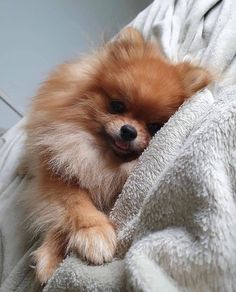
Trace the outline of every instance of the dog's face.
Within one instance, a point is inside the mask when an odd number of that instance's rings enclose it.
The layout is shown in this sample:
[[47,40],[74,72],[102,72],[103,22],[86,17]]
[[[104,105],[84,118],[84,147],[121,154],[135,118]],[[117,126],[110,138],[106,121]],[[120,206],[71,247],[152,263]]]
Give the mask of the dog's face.
[[105,153],[123,160],[131,160],[137,157],[147,146],[152,137],[186,99],[198,90],[206,86],[210,81],[209,74],[200,67],[193,66],[188,63],[170,64],[161,54],[156,46],[149,42],[145,42],[140,33],[134,29],[128,28],[121,33],[117,40],[104,46],[97,54],[78,63],[64,65],[53,75],[39,93],[42,97],[38,100],[38,106],[45,109],[53,120],[58,120],[71,123],[91,134],[95,138],[97,146],[103,149]]
[[144,55],[144,57],[136,60],[130,59],[124,60],[119,64],[114,64],[110,63],[105,65],[95,78],[95,86],[92,91],[88,95],[88,103],[83,105],[85,114],[89,119],[86,126],[88,131],[97,136],[101,146],[111,148],[115,155],[125,159],[137,157],[147,146],[152,137],[164,124],[186,98],[186,93],[180,79],[175,67],[158,58],[154,58]]

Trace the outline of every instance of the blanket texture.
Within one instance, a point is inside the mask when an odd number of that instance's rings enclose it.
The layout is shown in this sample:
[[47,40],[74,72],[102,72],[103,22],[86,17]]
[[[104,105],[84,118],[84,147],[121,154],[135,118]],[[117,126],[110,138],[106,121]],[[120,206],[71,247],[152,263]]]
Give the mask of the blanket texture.
[[198,93],[183,105],[179,110],[156,135],[148,148],[142,155],[136,168],[126,183],[110,215],[118,228],[118,247],[116,257],[111,263],[101,266],[90,266],[71,255],[66,258],[45,287],[39,287],[34,280],[33,271],[30,267],[29,254],[35,248],[24,230],[24,216],[16,200],[27,187],[27,179],[16,176],[16,167],[23,148],[24,133],[21,128],[23,121],[5,134],[0,142],[0,274],[1,292],[20,291],[41,291],[47,292],[62,291],[222,291],[236,291],[236,119],[236,2],[232,0],[156,0],[131,23],[143,33],[145,37],[158,41],[167,57],[175,61],[189,59],[211,68],[218,79],[211,88]]

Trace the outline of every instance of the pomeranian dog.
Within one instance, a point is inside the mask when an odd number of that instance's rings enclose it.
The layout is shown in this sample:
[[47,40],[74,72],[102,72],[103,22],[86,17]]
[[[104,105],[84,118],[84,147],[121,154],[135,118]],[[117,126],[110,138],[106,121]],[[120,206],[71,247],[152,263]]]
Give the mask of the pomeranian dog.
[[105,45],[95,53],[77,61],[61,65],[42,86],[33,101],[26,125],[27,139],[26,145],[28,154],[33,165],[33,187],[27,200],[32,224],[36,233],[41,233],[42,243],[33,254],[37,277],[41,283],[46,283],[67,253],[73,251],[81,258],[93,264],[101,264],[112,260],[116,247],[116,233],[115,228],[107,216],[138,158],[153,136],[186,99],[199,90],[208,85],[210,78],[208,72],[202,68],[186,63],[172,64],[165,59],[156,45],[144,39],[138,31],[132,28],[125,28],[115,40]]

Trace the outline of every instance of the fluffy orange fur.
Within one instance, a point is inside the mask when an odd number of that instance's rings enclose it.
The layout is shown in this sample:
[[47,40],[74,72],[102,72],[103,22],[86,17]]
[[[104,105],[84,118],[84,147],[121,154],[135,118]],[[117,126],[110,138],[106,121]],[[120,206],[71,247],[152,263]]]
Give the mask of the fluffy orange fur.
[[[132,28],[128,28],[121,32],[116,40],[105,45],[94,54],[74,62],[61,65],[42,86],[33,101],[26,128],[27,134],[27,153],[31,163],[34,177],[28,203],[31,221],[36,233],[40,233],[42,237],[42,244],[33,254],[36,266],[36,274],[41,283],[47,282],[60,262],[68,252],[73,251],[80,257],[94,264],[100,264],[112,260],[116,246],[116,237],[115,228],[106,215],[112,207],[128,176],[136,163],[138,157],[147,146],[152,136],[169,118],[187,98],[210,82],[210,77],[206,70],[188,63],[172,64],[163,57],[155,44],[146,41],[138,31]],[[125,133],[121,138],[121,128],[125,125]]]

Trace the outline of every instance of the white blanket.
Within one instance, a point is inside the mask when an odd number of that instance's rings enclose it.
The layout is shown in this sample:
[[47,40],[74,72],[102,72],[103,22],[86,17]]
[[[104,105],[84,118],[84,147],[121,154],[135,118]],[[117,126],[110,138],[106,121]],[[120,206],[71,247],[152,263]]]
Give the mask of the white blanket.
[[[156,0],[131,23],[147,37],[159,41],[167,57],[175,61],[189,59],[211,68],[218,79],[210,90],[206,89],[189,100],[180,109],[157,134],[148,148],[143,154],[137,167],[128,180],[110,215],[118,227],[118,236],[119,242],[117,256],[112,263],[102,266],[90,266],[73,256],[67,257],[46,286],[43,291],[122,291],[126,290],[143,291],[236,291],[236,131],[236,46],[236,2],[232,0]],[[0,151],[0,267],[1,291],[36,291],[41,289],[34,283],[32,270],[29,266],[29,253],[33,248],[24,230],[24,217],[16,200],[27,186],[27,180],[18,178],[15,171],[21,153],[24,135],[20,123],[5,135]]]

